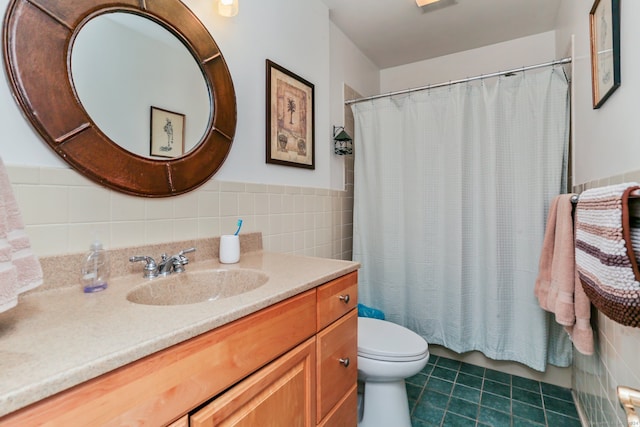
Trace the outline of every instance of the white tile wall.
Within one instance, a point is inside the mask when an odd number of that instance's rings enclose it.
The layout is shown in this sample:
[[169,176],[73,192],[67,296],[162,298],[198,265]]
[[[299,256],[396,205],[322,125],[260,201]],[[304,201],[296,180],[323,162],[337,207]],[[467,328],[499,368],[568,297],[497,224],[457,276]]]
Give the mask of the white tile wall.
[[212,180],[196,190],[181,196],[155,199],[129,196],[103,188],[82,177],[71,169],[26,167],[8,165],[8,171],[33,249],[39,257],[85,251],[96,233],[107,248],[121,248],[130,246],[211,237],[235,232],[238,218],[243,218],[243,232],[262,231],[265,250],[351,260],[352,192],[300,187],[267,185]]
[[[591,356],[585,356],[575,352],[573,371],[573,388],[577,395],[579,404],[589,426],[606,427],[623,427],[628,425],[624,411],[620,406],[616,392],[616,387],[620,385],[631,387],[640,390],[640,328],[633,328],[620,325],[593,309],[592,314],[592,324],[595,334],[595,354]],[[640,171],[625,174],[584,184],[574,187],[574,192],[578,193],[587,189],[619,183],[628,182],[640,182]]]

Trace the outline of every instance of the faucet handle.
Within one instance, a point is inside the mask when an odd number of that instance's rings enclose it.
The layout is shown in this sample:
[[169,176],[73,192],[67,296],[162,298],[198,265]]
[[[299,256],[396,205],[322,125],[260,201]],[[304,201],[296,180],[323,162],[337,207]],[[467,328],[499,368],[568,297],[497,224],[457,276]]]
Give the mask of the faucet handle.
[[156,261],[152,257],[146,256],[133,256],[129,258],[129,262],[139,262],[143,261],[146,263],[143,272],[143,278],[153,278],[158,276]]
[[178,256],[179,262],[181,265],[185,265],[189,263],[188,259],[185,255],[186,253],[190,253],[196,251],[196,247],[191,247],[193,248],[186,249],[179,252],[177,256]]
[[153,265],[155,269],[156,264],[155,260],[152,257],[148,256],[133,256],[129,258],[130,263],[131,262],[138,262],[145,261],[147,265],[147,266],[152,265]]
[[179,273],[184,272],[184,268],[183,266],[189,263],[189,259],[183,254],[193,252],[197,249],[194,247],[180,251],[177,255],[173,265],[175,273]]

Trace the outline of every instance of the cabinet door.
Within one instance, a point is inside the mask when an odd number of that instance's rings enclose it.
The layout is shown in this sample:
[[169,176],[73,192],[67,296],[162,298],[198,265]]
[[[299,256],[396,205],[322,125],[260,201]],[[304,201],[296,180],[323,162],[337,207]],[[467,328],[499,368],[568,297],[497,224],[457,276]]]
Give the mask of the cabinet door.
[[190,417],[190,425],[194,427],[223,427],[227,426],[242,427],[262,426],[267,427],[310,427],[315,425],[315,338],[311,338],[307,341],[239,383]]
[[[322,420],[357,382],[357,309],[352,311],[317,334],[318,372],[318,397],[317,416],[318,422]],[[357,413],[357,402],[352,408],[353,413]]]

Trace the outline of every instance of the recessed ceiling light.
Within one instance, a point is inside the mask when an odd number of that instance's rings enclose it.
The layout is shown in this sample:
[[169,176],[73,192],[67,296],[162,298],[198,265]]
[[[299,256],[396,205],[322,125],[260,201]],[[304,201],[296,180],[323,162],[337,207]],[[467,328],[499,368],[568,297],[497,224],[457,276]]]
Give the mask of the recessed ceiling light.
[[422,7],[439,1],[441,0],[416,0],[417,5],[420,7]]

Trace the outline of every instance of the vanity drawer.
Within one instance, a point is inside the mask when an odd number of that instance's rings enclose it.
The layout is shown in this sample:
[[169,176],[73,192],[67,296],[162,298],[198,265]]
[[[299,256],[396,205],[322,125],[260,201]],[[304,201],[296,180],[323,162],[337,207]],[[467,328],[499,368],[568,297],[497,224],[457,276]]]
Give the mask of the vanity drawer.
[[317,316],[317,331],[321,330],[357,306],[357,271],[355,271],[325,284],[317,288],[317,299],[318,303]]
[[351,389],[347,392],[336,406],[336,407],[332,409],[326,417],[317,427],[353,427],[357,426],[358,419],[357,400],[357,386],[355,383]]
[[[320,422],[357,382],[357,310],[352,311],[317,334],[317,373],[318,397],[317,418]],[[352,411],[358,412],[355,406]]]

